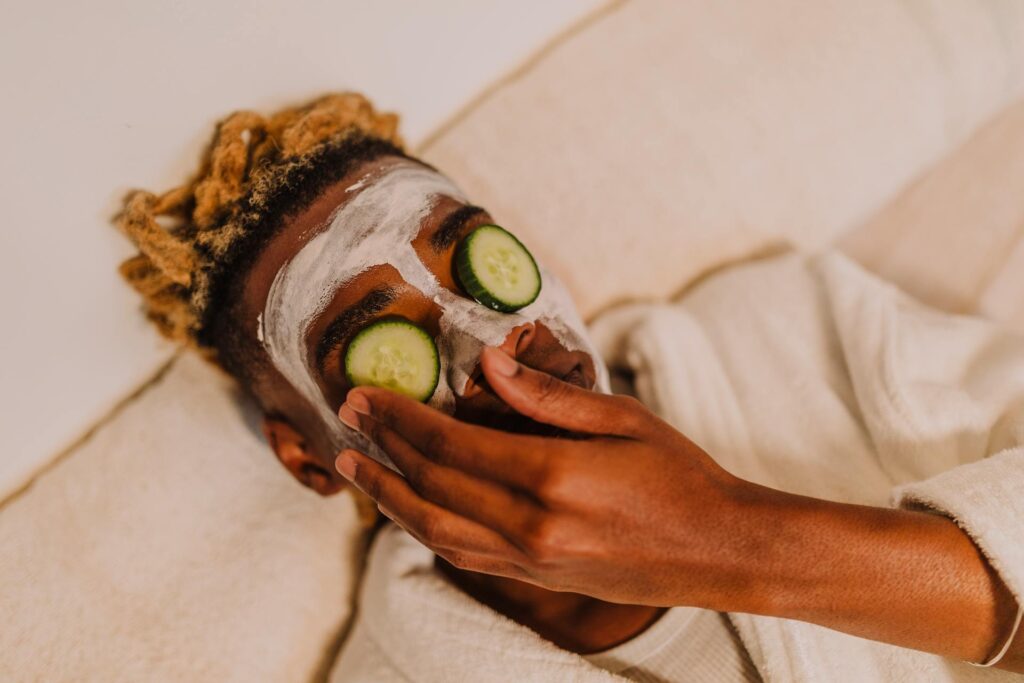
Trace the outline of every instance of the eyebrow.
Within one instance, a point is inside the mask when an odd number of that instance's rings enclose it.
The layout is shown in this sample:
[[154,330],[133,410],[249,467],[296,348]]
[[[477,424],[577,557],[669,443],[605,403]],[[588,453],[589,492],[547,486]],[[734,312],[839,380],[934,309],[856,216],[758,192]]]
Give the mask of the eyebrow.
[[486,211],[481,207],[472,205],[465,205],[452,212],[444,219],[439,227],[431,236],[429,240],[430,246],[435,253],[440,253],[446,250],[456,242],[468,221]]
[[371,318],[392,303],[398,296],[397,290],[390,286],[378,286],[365,295],[356,303],[343,309],[332,321],[328,326],[317,344],[315,357],[318,370],[323,374],[323,364],[326,357],[345,337],[349,331],[364,324]]

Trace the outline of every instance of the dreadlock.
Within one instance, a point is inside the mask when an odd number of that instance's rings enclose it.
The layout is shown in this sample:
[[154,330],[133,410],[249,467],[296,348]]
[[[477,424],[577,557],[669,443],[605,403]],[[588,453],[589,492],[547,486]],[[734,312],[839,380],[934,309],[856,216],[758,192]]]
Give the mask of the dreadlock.
[[[142,296],[146,314],[165,336],[200,350],[246,385],[248,368],[237,330],[230,323],[231,315],[219,315],[225,307],[231,307],[230,284],[286,218],[309,205],[327,185],[340,179],[356,164],[384,154],[403,155],[396,114],[377,112],[366,98],[356,93],[329,94],[301,106],[285,109],[266,117],[247,111],[234,113],[219,123],[197,173],[190,182],[159,195],[139,189],[128,194],[115,221],[139,249],[139,253],[121,264],[120,273]],[[365,525],[372,526],[376,517],[376,503],[364,495],[355,494],[357,508]]]
[[146,314],[166,337],[199,348],[218,361],[209,327],[224,301],[225,282],[265,241],[284,218],[307,205],[327,183],[339,179],[354,163],[386,153],[402,154],[397,115],[377,112],[366,98],[356,93],[329,94],[306,104],[282,110],[266,117],[250,111],[236,112],[220,122],[196,175],[186,184],[158,195],[140,189],[129,193],[115,221],[141,252],[120,265],[120,273],[142,296]]

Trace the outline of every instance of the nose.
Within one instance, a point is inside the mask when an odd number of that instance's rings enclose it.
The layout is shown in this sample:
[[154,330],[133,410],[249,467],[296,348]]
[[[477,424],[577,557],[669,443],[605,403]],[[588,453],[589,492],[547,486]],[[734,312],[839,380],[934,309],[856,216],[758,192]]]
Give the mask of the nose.
[[513,328],[502,343],[498,348],[513,358],[517,358],[521,356],[533,341],[535,334],[535,324],[532,322],[527,322]]
[[[536,331],[535,324],[531,322],[526,322],[515,327],[511,330],[504,340],[497,348],[513,358],[519,358],[534,340]],[[467,399],[478,394],[483,391],[482,383],[483,375],[478,361],[476,366],[466,383],[462,396]]]

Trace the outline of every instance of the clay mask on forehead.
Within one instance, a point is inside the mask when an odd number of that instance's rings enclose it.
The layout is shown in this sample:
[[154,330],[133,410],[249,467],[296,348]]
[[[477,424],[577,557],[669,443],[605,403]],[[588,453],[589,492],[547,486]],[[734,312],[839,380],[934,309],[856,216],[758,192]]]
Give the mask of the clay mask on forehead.
[[436,340],[441,359],[440,379],[429,404],[448,413],[454,412],[456,392],[461,395],[485,345],[500,345],[517,325],[533,321],[542,322],[566,349],[587,351],[597,365],[597,390],[608,393],[607,371],[588,340],[585,329],[564,286],[541,265],[543,286],[536,301],[514,313],[500,313],[444,288],[422,262],[411,244],[438,200],[442,196],[465,202],[462,193],[444,176],[412,160],[402,160],[381,171],[371,171],[345,190],[349,198],[291,260],[284,264],[275,276],[256,332],[276,367],[316,410],[332,438],[334,448],[355,447],[389,465],[386,456],[356,432],[343,425],[323,395],[315,379],[314,366],[305,342],[310,327],[341,287],[368,268],[385,264],[393,266],[404,280],[438,305],[441,311],[440,335]]

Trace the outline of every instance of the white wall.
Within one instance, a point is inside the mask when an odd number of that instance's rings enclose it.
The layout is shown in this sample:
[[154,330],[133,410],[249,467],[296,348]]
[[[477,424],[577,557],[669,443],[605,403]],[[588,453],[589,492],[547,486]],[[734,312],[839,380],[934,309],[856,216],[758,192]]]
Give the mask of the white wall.
[[0,255],[0,304],[3,452],[0,456],[0,495],[16,487],[153,372],[171,351],[138,315],[137,298],[116,278],[115,265],[132,250],[108,222],[120,198],[131,186],[160,190],[185,179],[218,117],[236,108],[268,109],[333,89],[359,89],[383,107],[403,113],[405,138],[414,144],[495,78],[515,67],[548,39],[600,4],[600,0],[442,0],[367,0],[139,2],[135,0],[97,0],[89,3],[26,0],[17,4],[4,0],[0,39],[0,79],[4,92],[0,121],[5,140],[0,159]]

